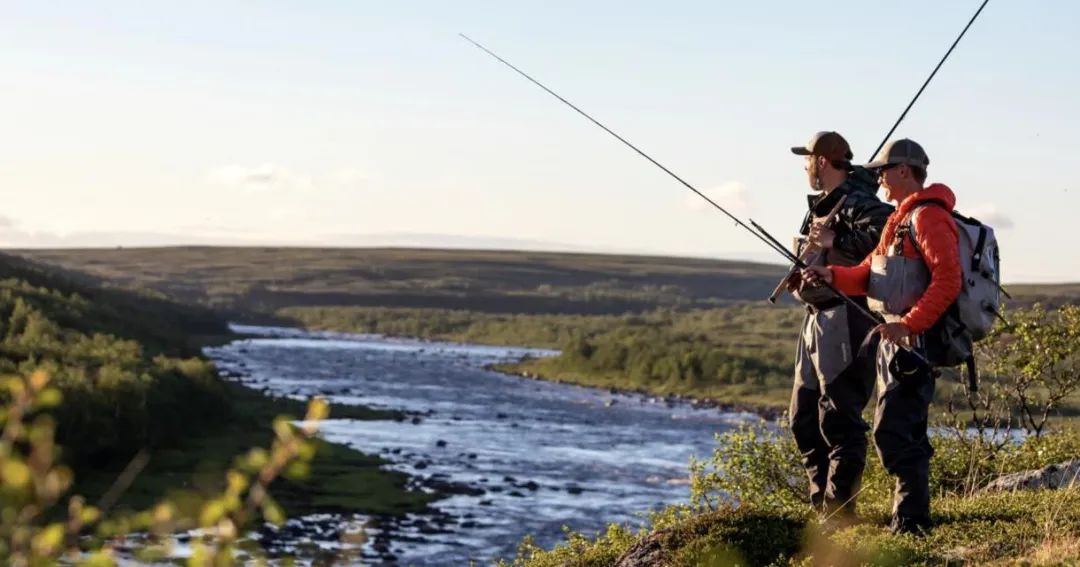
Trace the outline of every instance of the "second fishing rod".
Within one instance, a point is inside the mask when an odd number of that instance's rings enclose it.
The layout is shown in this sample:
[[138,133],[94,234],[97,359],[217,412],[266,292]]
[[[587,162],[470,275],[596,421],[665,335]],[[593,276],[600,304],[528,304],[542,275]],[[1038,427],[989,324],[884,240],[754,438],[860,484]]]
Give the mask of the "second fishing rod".
[[[463,38],[559,100],[583,116],[633,150],[703,199],[730,219],[738,226],[755,236],[759,240],[799,268],[808,268],[807,264],[775,239],[772,235],[752,219],[748,219],[752,226],[747,224],[643,151],[575,105],[492,51],[463,34],[458,34]],[[882,322],[879,318],[849,296],[841,292],[830,283],[822,280],[821,284],[856,310],[876,323]],[[925,360],[920,354],[914,353],[921,359]]]

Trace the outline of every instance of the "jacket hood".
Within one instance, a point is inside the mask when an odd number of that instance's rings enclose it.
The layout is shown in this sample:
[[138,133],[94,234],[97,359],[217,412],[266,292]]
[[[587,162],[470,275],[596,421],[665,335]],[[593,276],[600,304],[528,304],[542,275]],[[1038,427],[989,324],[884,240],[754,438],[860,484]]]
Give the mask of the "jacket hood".
[[909,211],[918,203],[928,201],[935,201],[951,212],[955,206],[956,199],[954,194],[948,186],[939,183],[935,183],[930,185],[922,190],[910,195],[899,205],[898,209],[902,215]]
[[855,166],[843,183],[835,190],[827,194],[812,194],[807,196],[808,207],[820,216],[826,214],[842,196],[858,192],[865,193],[870,196],[876,195],[878,188],[875,175],[864,168]]
[[860,166],[854,166],[848,177],[846,184],[857,190],[865,191],[871,194],[876,194],[879,187],[876,174],[865,168]]

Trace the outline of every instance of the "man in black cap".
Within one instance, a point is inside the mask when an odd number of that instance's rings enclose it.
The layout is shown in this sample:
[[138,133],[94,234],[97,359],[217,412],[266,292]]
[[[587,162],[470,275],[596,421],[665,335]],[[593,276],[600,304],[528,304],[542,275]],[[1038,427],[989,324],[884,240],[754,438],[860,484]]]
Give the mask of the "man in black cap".
[[[868,426],[861,415],[873,391],[875,375],[874,356],[858,356],[859,345],[874,324],[853,311],[839,298],[824,287],[801,284],[796,280],[788,286],[808,311],[800,336],[790,411],[791,427],[808,475],[812,505],[829,517],[852,519],[855,512],[855,499],[865,464]],[[836,132],[817,132],[805,146],[793,147],[791,152],[805,157],[809,185],[815,193],[808,197],[809,209],[800,228],[803,245],[818,246],[817,265],[856,265],[877,245],[881,230],[893,208],[878,199],[875,178],[864,169],[851,167],[852,152],[846,140]],[[833,218],[827,218],[834,209],[839,210]],[[864,304],[866,298],[855,298]]]

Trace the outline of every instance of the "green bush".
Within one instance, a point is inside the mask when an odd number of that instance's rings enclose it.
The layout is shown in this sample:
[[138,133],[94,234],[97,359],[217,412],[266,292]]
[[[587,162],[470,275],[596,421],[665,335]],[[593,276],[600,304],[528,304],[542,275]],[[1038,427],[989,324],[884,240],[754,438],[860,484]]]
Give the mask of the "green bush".
[[[158,299],[85,287],[24,267],[21,272],[31,280],[55,284],[70,291],[39,286],[22,279],[0,280],[0,373],[28,375],[40,369],[48,373],[66,401],[56,410],[57,440],[66,447],[65,459],[73,465],[95,465],[126,459],[140,449],[172,444],[195,431],[222,421],[230,414],[227,397],[210,364],[198,358],[181,358],[190,349],[187,341],[192,333],[222,330],[197,315],[191,315],[183,308]],[[13,271],[13,266],[0,264],[0,271]]]

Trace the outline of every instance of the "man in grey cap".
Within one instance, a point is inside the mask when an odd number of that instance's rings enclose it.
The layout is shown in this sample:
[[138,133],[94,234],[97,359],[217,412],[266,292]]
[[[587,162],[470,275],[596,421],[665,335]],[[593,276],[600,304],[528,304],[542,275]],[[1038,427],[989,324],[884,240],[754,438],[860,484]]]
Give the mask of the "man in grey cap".
[[[883,339],[877,347],[877,376],[878,390],[873,432],[876,447],[885,469],[896,478],[892,529],[897,532],[923,533],[930,528],[929,460],[933,452],[928,435],[928,417],[935,386],[935,374],[925,362],[926,344],[923,338],[954,303],[962,287],[957,227],[951,214],[956,197],[947,186],[937,183],[924,186],[929,160],[921,145],[906,138],[889,143],[874,161],[865,166],[875,171],[888,199],[897,203],[897,209],[887,220],[878,246],[855,267],[813,266],[801,272],[804,282],[825,279],[846,295],[867,295],[869,307],[886,321],[873,329]],[[922,361],[906,349],[923,354]]]
[[[858,356],[858,346],[873,326],[872,322],[853,311],[838,297],[822,286],[794,284],[789,288],[807,310],[798,345],[795,378],[790,407],[791,427],[809,479],[811,504],[825,515],[849,521],[855,514],[855,499],[865,464],[868,426],[861,416],[873,390],[875,372],[873,355]],[[815,193],[808,196],[808,209],[800,229],[804,243],[820,248],[819,265],[851,266],[858,263],[877,245],[881,229],[892,209],[876,197],[877,185],[871,173],[851,165],[852,153],[846,140],[837,132],[816,133],[806,145],[792,148],[794,154],[804,156],[809,185]],[[827,218],[834,209],[838,211],[834,218]],[[866,298],[857,298],[864,306]]]

